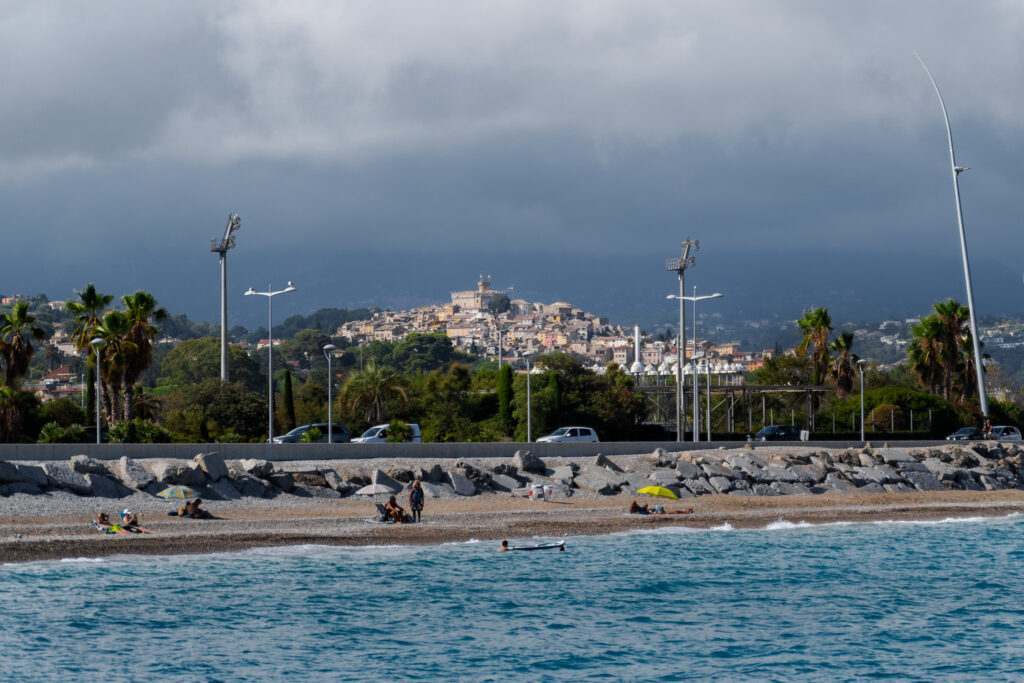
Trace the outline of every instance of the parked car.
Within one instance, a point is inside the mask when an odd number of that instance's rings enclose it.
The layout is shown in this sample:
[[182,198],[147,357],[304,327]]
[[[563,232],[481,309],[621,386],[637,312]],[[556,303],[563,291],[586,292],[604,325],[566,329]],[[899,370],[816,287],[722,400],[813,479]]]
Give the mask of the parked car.
[[801,439],[800,428],[790,425],[771,425],[763,428],[754,435],[754,440],[761,441],[777,440],[784,441],[797,441]]
[[[328,436],[327,423],[316,423],[299,426],[295,428],[283,435],[273,437],[273,443],[298,443],[302,441],[304,434],[314,428],[320,430],[321,436],[318,441],[320,443],[328,443]],[[333,426],[333,443],[345,443],[351,441],[351,432],[343,425],[336,423]]]
[[1017,441],[1022,441],[1022,435],[1019,429],[1014,426],[994,426],[991,430],[989,438],[998,440]]
[[549,435],[541,437],[536,440],[539,443],[595,443],[600,441],[594,429],[588,427],[574,426],[572,427],[564,427],[557,429]]
[[[360,437],[351,438],[352,443],[387,443],[389,424],[383,424],[374,426],[366,430]],[[410,441],[416,443],[422,442],[421,430],[419,424],[408,424],[412,431],[412,436]]]
[[976,427],[965,427],[958,430],[954,433],[946,437],[946,440],[979,440],[984,438],[982,431]]

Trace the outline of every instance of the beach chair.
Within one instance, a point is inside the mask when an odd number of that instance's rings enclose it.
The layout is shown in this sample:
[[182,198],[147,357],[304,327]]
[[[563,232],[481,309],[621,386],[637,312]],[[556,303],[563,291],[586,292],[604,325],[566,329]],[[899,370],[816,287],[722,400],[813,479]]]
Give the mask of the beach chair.
[[385,508],[383,504],[375,503],[378,514],[374,521],[389,523],[394,521],[391,518],[391,517]]

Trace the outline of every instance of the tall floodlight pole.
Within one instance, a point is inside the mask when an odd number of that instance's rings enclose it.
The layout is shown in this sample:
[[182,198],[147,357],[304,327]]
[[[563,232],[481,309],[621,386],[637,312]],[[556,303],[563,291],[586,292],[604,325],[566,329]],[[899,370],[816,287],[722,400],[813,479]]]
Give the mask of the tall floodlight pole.
[[860,373],[860,438],[861,442],[865,442],[865,431],[864,420],[865,416],[864,393],[864,363],[868,362],[864,360],[858,360],[857,363]]
[[523,353],[523,359],[526,365],[527,397],[527,443],[532,442],[531,406],[531,370],[529,358],[535,352],[529,351]]
[[328,443],[333,444],[333,406],[332,393],[333,377],[331,369],[331,360],[332,354],[338,347],[333,344],[327,344],[323,346],[323,351],[327,361],[328,367],[328,376],[327,380],[328,390]]
[[684,306],[684,275],[686,268],[695,266],[695,258],[692,254],[699,250],[700,245],[698,240],[692,240],[688,237],[681,245],[681,255],[679,259],[666,259],[666,270],[678,273],[679,287],[679,332],[677,340],[677,380],[676,384],[677,402],[677,442],[682,442],[684,429],[685,403],[685,395],[682,388],[683,376],[683,369],[685,365],[685,329]]
[[272,354],[273,339],[272,328],[272,298],[277,295],[297,291],[290,280],[285,289],[274,291],[269,284],[267,292],[259,292],[250,287],[244,294],[247,295],[258,295],[267,297],[268,303],[268,334],[269,338],[268,351],[268,443],[273,443],[273,418],[274,414],[273,405],[273,387]]
[[235,240],[233,233],[240,229],[240,217],[236,214],[230,214],[224,236],[219,240],[211,240],[211,252],[218,252],[221,270],[221,382],[228,382],[227,324],[227,288],[226,255],[228,250],[235,247]]
[[100,352],[105,340],[101,338],[93,338],[90,343],[94,349],[95,355],[95,366],[96,394],[96,445],[101,444],[101,386],[102,382],[100,373],[101,357]]
[[692,302],[693,315],[693,328],[694,364],[694,394],[693,401],[694,421],[693,442],[699,442],[699,391],[698,387],[699,379],[696,365],[697,351],[697,316],[696,303],[699,301],[725,297],[720,293],[716,293],[708,295],[697,296],[696,291],[696,285],[693,288],[693,296],[686,296],[668,295],[669,300],[677,298],[681,301],[688,301]]
[[953,141],[948,116],[941,93],[935,81],[927,67],[916,51],[915,56],[921,64],[933,86],[938,97],[945,121],[952,172],[953,185],[958,224],[969,313],[978,392],[980,407],[984,417],[989,418],[989,412],[980,347],[980,343],[973,299],[972,281],[970,271],[958,183],[958,175],[968,167],[957,166],[955,159]]

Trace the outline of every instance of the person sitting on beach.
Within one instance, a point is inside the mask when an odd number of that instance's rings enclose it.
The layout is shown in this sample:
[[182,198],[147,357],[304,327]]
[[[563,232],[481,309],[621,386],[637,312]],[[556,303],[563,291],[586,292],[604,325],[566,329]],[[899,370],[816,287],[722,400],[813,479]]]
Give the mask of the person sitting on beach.
[[179,509],[179,516],[183,517],[196,519],[203,518],[211,518],[212,516],[209,512],[200,508],[201,501],[200,497],[196,499],[185,504],[185,506]]
[[157,532],[141,527],[139,524],[139,519],[137,514],[128,509],[126,509],[121,512],[122,524],[129,532],[136,533],[146,533],[153,534]]
[[635,501],[631,501],[629,508],[629,514],[638,514],[645,515],[650,513],[649,509],[647,504],[640,506]]
[[108,514],[104,512],[100,512],[97,517],[95,524],[98,528],[108,533],[128,534],[131,532],[121,525],[111,524]]
[[396,498],[393,494],[384,507],[395,523],[404,523],[405,519],[405,512],[403,508],[397,504]]

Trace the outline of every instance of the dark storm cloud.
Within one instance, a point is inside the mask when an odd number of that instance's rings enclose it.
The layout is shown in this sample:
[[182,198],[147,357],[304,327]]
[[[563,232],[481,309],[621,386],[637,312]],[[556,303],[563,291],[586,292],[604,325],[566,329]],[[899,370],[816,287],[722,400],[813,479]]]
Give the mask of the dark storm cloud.
[[[1019,286],[1019,214],[1022,62],[1019,47],[1024,9],[1007,3],[868,2],[859,4],[588,2],[285,3],[34,3],[3,10],[0,41],[6,97],[0,105],[0,211],[7,247],[27,254],[0,278],[0,292],[40,292],[63,298],[89,280],[116,294],[144,286],[171,308],[208,320],[216,317],[217,264],[207,248],[232,210],[243,215],[243,230],[230,260],[234,289],[290,278],[303,286],[294,306],[414,303],[443,297],[485,272],[544,298],[578,300],[599,312],[663,286],[662,263],[688,234],[705,241],[698,282],[743,293],[741,307],[756,308],[757,296],[820,306],[807,291],[859,301],[869,308],[914,308],[963,291],[956,288],[958,247],[942,113],[912,50],[926,58],[947,99],[960,162],[973,168],[960,178],[972,255],[990,281],[979,284],[979,308],[1000,309],[1008,286]],[[865,263],[879,266],[868,287],[808,288],[799,280],[861,269]],[[249,301],[230,305],[240,317]]]

